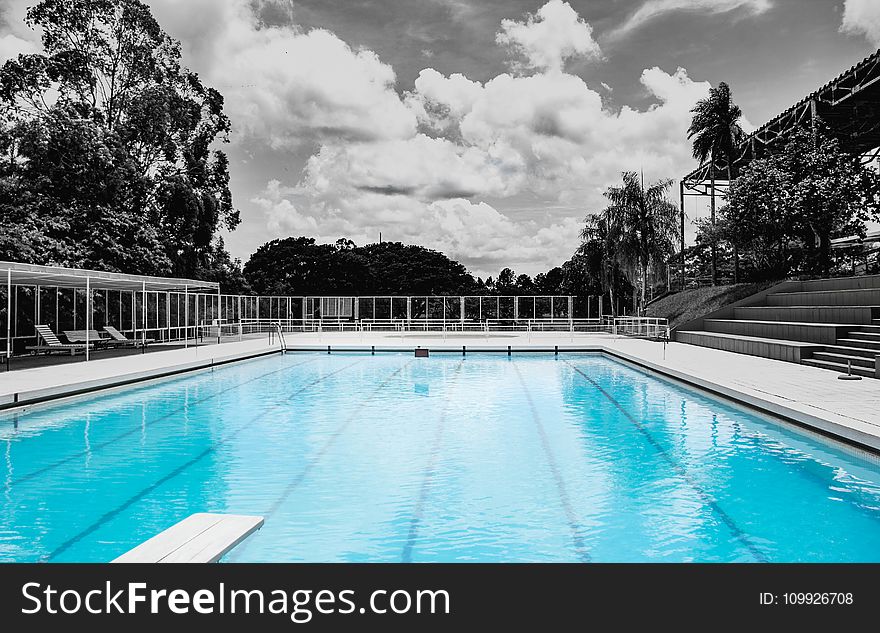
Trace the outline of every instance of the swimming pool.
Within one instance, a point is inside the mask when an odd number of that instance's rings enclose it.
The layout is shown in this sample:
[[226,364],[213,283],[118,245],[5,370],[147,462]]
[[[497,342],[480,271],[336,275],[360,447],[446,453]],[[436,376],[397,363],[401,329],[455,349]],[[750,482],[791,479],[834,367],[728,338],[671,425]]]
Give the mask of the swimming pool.
[[596,562],[643,561],[880,561],[880,462],[874,458],[654,376],[598,354],[440,355],[415,360],[411,354],[281,354],[177,378],[1,416],[0,561],[108,561],[196,511],[264,515],[265,527],[227,556],[230,561]]

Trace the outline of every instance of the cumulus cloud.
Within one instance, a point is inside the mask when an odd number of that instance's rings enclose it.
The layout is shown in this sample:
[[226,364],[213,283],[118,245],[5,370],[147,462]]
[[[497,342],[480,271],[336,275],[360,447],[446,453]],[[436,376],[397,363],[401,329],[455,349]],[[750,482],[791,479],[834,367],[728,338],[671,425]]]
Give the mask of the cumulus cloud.
[[[578,228],[585,212],[604,207],[603,191],[626,169],[642,169],[653,179],[683,172],[692,161],[685,134],[694,102],[708,94],[709,83],[693,81],[681,67],[672,73],[656,67],[645,70],[639,79],[653,106],[607,110],[600,95],[580,77],[564,72],[563,59],[577,51],[598,51],[598,47],[569,44],[577,38],[558,37],[558,24],[575,25],[583,43],[590,29],[567,4],[552,0],[524,22],[506,24],[501,44],[516,42],[534,70],[530,73],[503,73],[482,83],[456,73],[446,75],[430,68],[422,70],[410,91],[397,98],[418,130],[385,138],[325,139],[307,161],[300,181],[286,186],[272,181],[254,201],[263,211],[275,232],[307,234],[332,241],[342,234],[358,241],[373,241],[380,230],[389,238],[425,244],[461,259],[478,274],[496,274],[499,267],[515,263],[533,273],[559,263],[578,245]],[[528,219],[514,218],[502,209],[510,201],[533,201]]]
[[496,36],[497,43],[507,46],[525,59],[525,67],[542,70],[561,70],[566,59],[573,57],[601,57],[601,49],[592,36],[592,27],[582,19],[568,3],[561,0],[550,0],[534,14],[527,15],[525,21],[503,20],[501,24],[501,30]]
[[620,26],[608,34],[608,38],[612,39],[623,36],[641,27],[645,24],[668,13],[684,11],[714,15],[738,11],[748,15],[756,15],[766,12],[772,5],[771,0],[647,0]]
[[265,140],[273,147],[287,147],[334,138],[361,140],[407,137],[415,132],[416,118],[404,105],[395,90],[396,77],[393,69],[370,50],[355,50],[328,30],[316,29],[306,32],[294,25],[268,26],[261,22],[250,0],[185,0],[148,0],[161,24],[173,25],[173,34],[183,41],[186,62],[223,93],[237,132]]
[[[577,76],[549,71],[529,76],[500,75],[483,84],[461,78],[445,77],[436,71],[422,72],[424,94],[418,89],[407,97],[431,129],[453,126],[457,131],[454,139],[418,133],[409,138],[357,143],[326,143],[309,160],[300,183],[286,189],[271,185],[258,201],[276,228],[290,231],[319,225],[326,239],[345,234],[353,239],[373,240],[380,229],[387,237],[428,244],[459,258],[479,274],[496,274],[499,267],[515,261],[536,271],[555,265],[578,245],[578,227],[585,212],[602,208],[604,187],[618,180],[622,170],[643,168],[653,178],[682,172],[690,162],[690,150],[681,131],[687,128],[692,104],[708,94],[709,83],[692,81],[683,68],[671,74],[657,67],[645,70],[639,79],[655,104],[642,110],[625,107],[615,113],[604,109],[600,96]],[[529,221],[515,220],[484,199],[510,200],[520,197],[553,201],[537,205]],[[566,213],[551,213],[545,206],[569,207]]]
[[366,193],[355,197],[343,196],[332,202],[325,200],[309,202],[312,213],[301,213],[292,199],[303,194],[299,187],[287,188],[273,180],[262,195],[253,200],[267,215],[273,228],[281,234],[315,236],[319,241],[333,242],[342,234],[360,243],[374,242],[379,231],[388,239],[421,245],[438,250],[457,260],[466,262],[474,273],[483,276],[494,275],[503,267],[512,264],[511,252],[516,251],[515,263],[528,269],[542,270],[547,268],[548,253],[570,253],[572,236],[578,234],[581,218],[570,217],[554,220],[543,218],[524,221],[515,221],[489,204],[460,198],[453,198],[424,203],[407,196],[390,197],[378,194]]
[[875,46],[880,46],[880,3],[875,0],[845,0],[844,11],[840,30],[845,33],[864,36]]

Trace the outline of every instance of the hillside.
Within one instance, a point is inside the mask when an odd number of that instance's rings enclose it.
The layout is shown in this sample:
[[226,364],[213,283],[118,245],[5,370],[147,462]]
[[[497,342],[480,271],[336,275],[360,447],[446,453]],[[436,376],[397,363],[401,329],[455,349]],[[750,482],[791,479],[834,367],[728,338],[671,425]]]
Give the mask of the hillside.
[[778,283],[777,281],[760,282],[690,289],[665,297],[647,306],[646,315],[650,317],[667,318],[671,328],[745,298]]

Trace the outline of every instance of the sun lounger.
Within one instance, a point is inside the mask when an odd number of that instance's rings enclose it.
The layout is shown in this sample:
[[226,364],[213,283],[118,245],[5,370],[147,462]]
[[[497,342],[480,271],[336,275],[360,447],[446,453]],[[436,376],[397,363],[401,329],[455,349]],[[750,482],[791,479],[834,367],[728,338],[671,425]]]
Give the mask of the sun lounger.
[[85,343],[94,344],[97,348],[106,347],[113,347],[117,346],[117,342],[110,338],[102,336],[97,330],[71,330],[62,332],[70,344]]
[[45,343],[32,346],[27,346],[25,349],[35,354],[39,352],[54,353],[68,353],[71,355],[78,353],[84,353],[87,347],[90,349],[94,347],[90,342],[88,345],[79,343],[62,344],[49,327],[44,325],[36,325],[35,328],[39,338]]
[[113,339],[113,341],[120,345],[127,345],[137,347],[155,342],[155,339],[150,338],[142,339],[130,339],[120,332],[113,326],[104,326],[103,330]]

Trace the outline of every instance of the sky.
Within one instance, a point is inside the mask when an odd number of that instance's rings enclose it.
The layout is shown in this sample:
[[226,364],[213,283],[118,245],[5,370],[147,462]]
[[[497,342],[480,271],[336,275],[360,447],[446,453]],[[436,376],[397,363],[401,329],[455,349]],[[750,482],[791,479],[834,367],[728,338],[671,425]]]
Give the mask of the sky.
[[[428,246],[463,262],[474,275],[495,276],[503,266],[532,275],[563,263],[577,247],[584,215],[604,208],[603,191],[626,170],[642,171],[647,179],[678,178],[696,167],[686,135],[692,106],[720,81],[727,81],[744,113],[743,128],[754,129],[880,47],[880,0],[534,0],[146,0],[163,29],[182,43],[183,63],[223,94],[234,131],[224,149],[229,155],[234,201],[243,223],[224,238],[232,255],[245,261],[264,241],[303,234],[328,243],[345,236],[360,245],[384,239]],[[39,37],[23,23],[24,12],[35,0],[0,0],[0,59],[40,50]],[[705,206],[692,199],[686,204],[689,220],[705,214]]]

